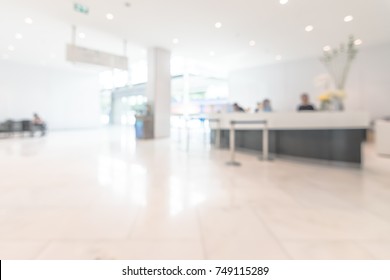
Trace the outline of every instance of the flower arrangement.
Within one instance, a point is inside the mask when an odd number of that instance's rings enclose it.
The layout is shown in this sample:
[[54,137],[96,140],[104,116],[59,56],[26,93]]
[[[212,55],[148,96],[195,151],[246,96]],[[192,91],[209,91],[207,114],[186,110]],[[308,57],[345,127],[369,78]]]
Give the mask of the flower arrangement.
[[328,101],[332,98],[335,98],[344,99],[346,95],[345,91],[341,90],[335,90],[331,91],[327,91],[321,94],[319,98],[322,101]]
[[339,48],[327,50],[324,51],[323,56],[320,60],[321,60],[327,69],[333,80],[337,89],[344,90],[347,79],[353,60],[355,59],[358,52],[355,41],[354,36],[350,35],[347,45],[341,44]]
[[319,99],[321,103],[321,110],[343,110],[343,105],[342,101],[346,96],[346,95],[345,91],[341,90],[330,90],[323,92],[319,97]]
[[326,90],[319,98],[321,102],[321,107],[325,110],[344,110],[343,101],[347,95],[344,90],[350,69],[353,61],[356,57],[358,51],[356,47],[356,41],[353,36],[350,36],[347,44],[341,44],[339,48],[332,49],[330,48],[324,51],[323,55],[320,60],[325,66],[328,71],[331,78],[332,79],[336,89],[334,90]]

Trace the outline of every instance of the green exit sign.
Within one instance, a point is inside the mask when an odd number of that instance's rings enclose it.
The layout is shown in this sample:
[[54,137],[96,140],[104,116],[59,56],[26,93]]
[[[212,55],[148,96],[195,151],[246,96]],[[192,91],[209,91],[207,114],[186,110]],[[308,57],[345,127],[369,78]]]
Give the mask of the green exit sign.
[[88,14],[89,12],[89,8],[83,5],[78,3],[74,3],[74,10],[77,12],[84,14]]

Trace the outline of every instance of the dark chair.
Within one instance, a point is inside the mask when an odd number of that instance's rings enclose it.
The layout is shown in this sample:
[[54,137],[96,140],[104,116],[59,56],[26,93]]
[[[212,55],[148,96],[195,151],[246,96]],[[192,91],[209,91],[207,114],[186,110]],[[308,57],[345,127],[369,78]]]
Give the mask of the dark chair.
[[30,136],[33,136],[34,132],[32,121],[28,120],[22,120],[21,123],[23,135],[23,137],[25,132],[26,132],[30,134]]
[[5,122],[1,123],[0,124],[0,134],[4,134],[8,133],[7,128],[7,126]]
[[44,136],[46,133],[46,124],[34,125],[32,121],[28,120],[16,121],[10,119],[2,123],[0,123],[0,135],[5,137],[9,137],[14,135],[17,133],[25,137],[26,131],[32,138],[37,130],[38,131],[41,132],[41,136]]
[[0,133],[6,137],[8,137],[12,135],[13,126],[13,122],[12,120],[8,120],[0,124]]
[[22,122],[20,121],[13,121],[12,124],[11,128],[13,133],[22,132],[23,132],[22,126]]

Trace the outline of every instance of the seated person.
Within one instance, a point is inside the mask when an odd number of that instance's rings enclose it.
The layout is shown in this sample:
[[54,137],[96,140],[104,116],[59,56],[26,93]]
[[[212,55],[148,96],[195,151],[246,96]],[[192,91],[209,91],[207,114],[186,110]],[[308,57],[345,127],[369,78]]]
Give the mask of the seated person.
[[314,111],[315,109],[314,105],[311,104],[309,100],[309,97],[307,93],[303,93],[301,96],[301,100],[302,102],[300,106],[299,104],[298,111]]
[[235,104],[234,102],[233,107],[234,112],[245,112],[245,110],[240,106],[236,103]]
[[32,127],[32,134],[34,134],[36,128],[40,130],[41,132],[41,136],[44,136],[46,133],[46,123],[41,119],[37,113],[35,113],[33,114]]
[[265,99],[263,102],[263,112],[272,112],[272,109],[271,104],[269,99]]

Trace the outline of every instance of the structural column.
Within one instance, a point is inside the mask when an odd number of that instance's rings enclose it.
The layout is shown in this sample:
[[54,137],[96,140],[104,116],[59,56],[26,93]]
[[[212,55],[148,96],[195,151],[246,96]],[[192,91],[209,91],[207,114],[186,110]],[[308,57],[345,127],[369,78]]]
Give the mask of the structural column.
[[154,138],[162,138],[170,136],[170,126],[171,104],[171,82],[170,63],[171,55],[170,51],[159,48],[150,48],[148,51],[148,76],[147,89],[146,93],[148,100],[151,104],[154,117]]

